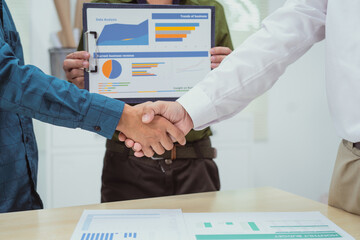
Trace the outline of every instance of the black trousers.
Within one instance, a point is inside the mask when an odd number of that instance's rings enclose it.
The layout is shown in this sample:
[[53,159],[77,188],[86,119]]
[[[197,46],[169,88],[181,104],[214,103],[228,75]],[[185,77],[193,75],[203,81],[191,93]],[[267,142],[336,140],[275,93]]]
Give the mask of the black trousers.
[[173,160],[167,159],[154,160],[146,157],[140,158],[133,157],[130,150],[115,151],[112,149],[107,148],[104,159],[104,165],[102,175],[101,202],[107,202],[136,199],[174,195],[212,191],[216,191],[220,189],[220,183],[218,169],[216,164],[211,158],[178,158]]

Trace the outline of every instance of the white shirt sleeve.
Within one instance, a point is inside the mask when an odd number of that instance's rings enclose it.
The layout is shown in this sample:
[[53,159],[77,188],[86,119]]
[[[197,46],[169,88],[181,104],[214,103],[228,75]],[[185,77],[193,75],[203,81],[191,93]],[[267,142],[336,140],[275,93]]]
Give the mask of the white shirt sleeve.
[[315,43],[325,38],[325,24],[326,18],[327,0],[288,0],[286,4],[264,20],[261,29],[250,37],[239,47],[231,54],[225,58],[219,67],[212,71],[199,83],[187,93],[177,100],[186,110],[193,120],[195,129],[202,129],[212,124],[226,119],[231,117],[242,110],[254,99],[269,89],[284,72],[287,66],[292,63],[300,57]]

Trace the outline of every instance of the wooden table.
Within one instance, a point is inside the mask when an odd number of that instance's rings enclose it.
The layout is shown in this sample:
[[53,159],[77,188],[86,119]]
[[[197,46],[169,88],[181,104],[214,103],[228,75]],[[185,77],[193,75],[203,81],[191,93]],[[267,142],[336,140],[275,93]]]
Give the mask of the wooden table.
[[53,209],[0,214],[0,240],[44,239],[48,240],[55,239],[70,239],[71,236],[84,209],[162,209],[173,209],[180,208],[185,212],[228,212],[232,211],[245,212],[287,212],[310,211],[319,211],[340,227],[351,235],[356,239],[360,239],[360,216],[354,215],[309,199],[276,189],[268,187],[267,188],[247,189],[243,190],[203,193],[156,198],[137,200],[81,206]]

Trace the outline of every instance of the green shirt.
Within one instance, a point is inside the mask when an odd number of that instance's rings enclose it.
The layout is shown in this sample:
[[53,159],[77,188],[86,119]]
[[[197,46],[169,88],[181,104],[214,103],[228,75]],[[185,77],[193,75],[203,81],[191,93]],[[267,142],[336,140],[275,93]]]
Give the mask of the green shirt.
[[[229,47],[230,49],[234,49],[232,43],[229,30],[226,19],[224,10],[221,4],[216,1],[212,0],[181,0],[179,5],[192,5],[211,6],[215,6],[215,46],[220,46]],[[199,131],[191,130],[186,137],[187,142],[192,142],[213,135],[209,127]],[[94,0],[91,2],[98,3],[120,3],[137,4],[137,0]],[[78,50],[83,50],[83,39],[81,39],[79,45]],[[118,141],[118,133],[113,135],[113,140]]]

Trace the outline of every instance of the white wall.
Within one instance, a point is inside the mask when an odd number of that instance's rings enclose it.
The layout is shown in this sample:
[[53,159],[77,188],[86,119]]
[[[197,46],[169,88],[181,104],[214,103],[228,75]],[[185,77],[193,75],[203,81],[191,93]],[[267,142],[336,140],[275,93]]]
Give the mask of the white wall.
[[[252,118],[249,114],[241,114],[221,125],[215,126],[215,135],[213,139],[214,144],[223,154],[216,160],[219,165],[222,181],[223,190],[246,187],[269,186],[277,187],[303,196],[318,200],[322,194],[327,192],[338,145],[340,140],[335,134],[328,111],[325,93],[324,64],[324,41],[313,47],[310,51],[297,62],[290,67],[268,94],[268,137],[266,141],[256,143],[251,136]],[[32,0],[32,54],[31,63],[38,66],[49,74],[48,48],[50,47],[49,34],[55,30],[60,29],[52,1],[44,0]],[[45,189],[43,180],[46,173],[45,167],[47,159],[40,159],[39,183],[39,190],[43,198],[48,194]],[[43,124],[37,124],[38,137],[40,150],[45,136]],[[285,0],[270,0],[270,12],[283,4]],[[229,137],[236,140],[231,144],[227,144],[226,141]],[[248,174],[243,178],[236,174],[244,172]],[[235,154],[225,155],[232,150]],[[234,138],[234,132],[238,134]]]

